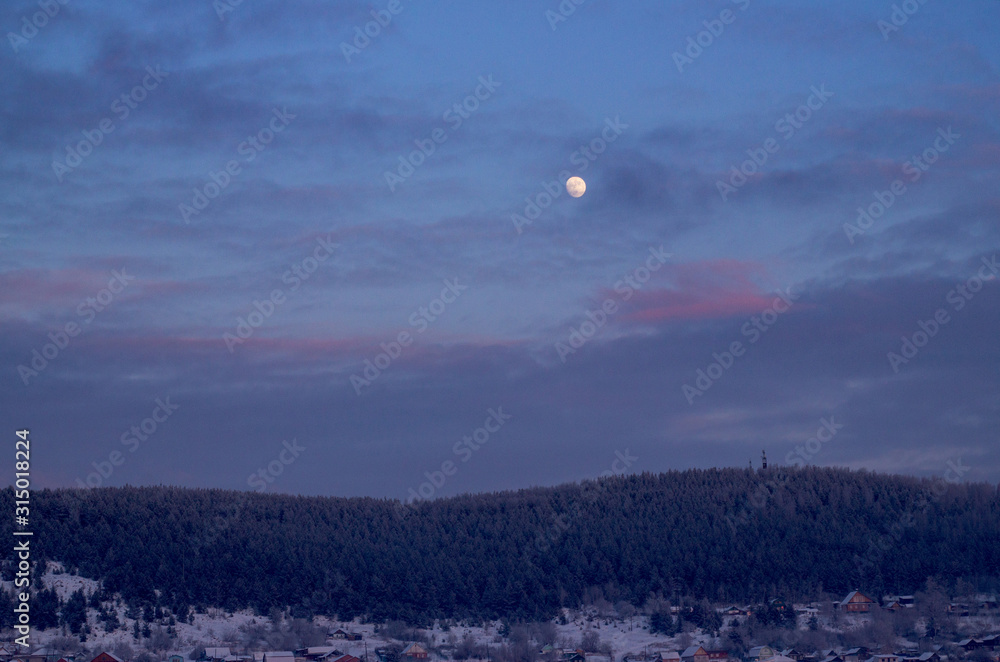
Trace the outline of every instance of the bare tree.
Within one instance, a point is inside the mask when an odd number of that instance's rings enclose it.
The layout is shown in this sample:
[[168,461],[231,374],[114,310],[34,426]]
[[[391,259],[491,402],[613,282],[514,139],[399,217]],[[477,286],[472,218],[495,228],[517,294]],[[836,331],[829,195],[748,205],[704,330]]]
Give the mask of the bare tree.
[[598,651],[601,643],[600,635],[593,630],[588,629],[583,634],[580,641],[579,648],[580,648],[587,652],[594,652]]

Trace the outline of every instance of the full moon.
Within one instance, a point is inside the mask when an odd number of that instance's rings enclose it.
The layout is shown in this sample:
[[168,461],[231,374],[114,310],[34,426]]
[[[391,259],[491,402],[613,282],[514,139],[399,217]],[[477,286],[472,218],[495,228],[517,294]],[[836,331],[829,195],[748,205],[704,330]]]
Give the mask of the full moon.
[[566,188],[568,192],[572,197],[577,198],[581,197],[586,192],[586,183],[582,178],[575,176],[568,179],[566,183]]

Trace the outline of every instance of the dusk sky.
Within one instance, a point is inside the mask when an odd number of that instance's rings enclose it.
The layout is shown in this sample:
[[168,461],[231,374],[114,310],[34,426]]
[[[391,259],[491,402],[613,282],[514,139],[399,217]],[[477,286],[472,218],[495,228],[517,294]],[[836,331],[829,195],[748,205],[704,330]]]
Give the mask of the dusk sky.
[[[169,2],[15,1],[0,10],[0,370],[0,422],[13,450],[13,430],[31,429],[33,487],[161,484],[338,496],[440,496],[563,483],[609,473],[759,464],[762,448],[774,465],[805,464],[1000,482],[1000,3],[994,1],[686,2],[543,0],[536,2],[184,0]],[[586,194],[573,199],[564,188],[570,175],[586,180]]]

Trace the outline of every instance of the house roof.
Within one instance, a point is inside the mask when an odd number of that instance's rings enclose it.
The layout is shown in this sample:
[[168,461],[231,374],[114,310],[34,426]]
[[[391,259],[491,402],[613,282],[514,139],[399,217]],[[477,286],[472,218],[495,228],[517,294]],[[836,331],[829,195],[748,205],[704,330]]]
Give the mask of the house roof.
[[206,657],[217,659],[224,659],[230,656],[231,652],[229,647],[206,647],[205,652]]
[[107,651],[103,651],[93,658],[96,659],[102,655],[106,655],[117,662],[125,662],[113,654]]
[[660,655],[661,655],[661,660],[680,660],[680,654],[676,651],[671,650],[669,651],[662,651]]
[[702,654],[706,654],[703,648],[699,645],[692,645],[687,648],[680,654],[681,658],[691,657],[697,654],[699,650],[702,651]]
[[873,600],[859,591],[860,590],[853,590],[841,601],[840,605],[845,605],[851,602],[851,600],[857,596],[863,598],[864,598],[864,602],[873,602]]

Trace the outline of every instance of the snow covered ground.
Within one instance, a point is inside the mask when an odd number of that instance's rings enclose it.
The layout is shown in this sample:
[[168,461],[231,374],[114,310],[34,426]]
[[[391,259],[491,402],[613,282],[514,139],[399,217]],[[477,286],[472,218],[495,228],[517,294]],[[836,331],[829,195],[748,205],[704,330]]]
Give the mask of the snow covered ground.
[[[557,647],[576,647],[586,631],[592,630],[599,636],[602,644],[610,644],[616,661],[626,654],[644,651],[679,650],[690,644],[699,644],[708,648],[713,647],[713,639],[699,632],[669,637],[649,633],[646,619],[638,616],[626,621],[599,618],[592,611],[589,621],[586,615],[565,610],[566,625],[557,624]],[[177,636],[172,648],[183,655],[200,646],[228,646],[241,649],[241,628],[253,624],[270,626],[270,620],[247,610],[228,613],[220,609],[210,609],[204,614],[195,614],[193,623],[176,623]],[[376,625],[317,617],[314,623],[330,632],[339,628],[362,633],[363,641],[332,640],[328,642],[346,653],[360,657],[367,652],[371,660],[375,649],[390,644],[389,640],[375,634]],[[118,619],[128,627],[106,633],[94,610],[89,611],[89,623],[92,631],[85,645],[88,649],[112,650],[119,644],[128,644],[138,651],[140,644],[132,637],[133,619],[125,618],[126,606],[122,604],[117,607]],[[425,631],[434,646],[445,645],[451,634],[458,641],[470,634],[479,644],[495,646],[501,642],[498,632],[501,622],[493,622],[481,627],[454,626],[447,632],[439,625]],[[97,581],[63,573],[60,563],[51,563],[42,580],[46,587],[55,589],[61,600],[65,600],[80,587],[88,595],[98,589]],[[825,629],[841,632],[865,625],[867,617],[842,615],[836,627],[820,616],[820,621]],[[973,631],[997,631],[1000,624],[995,616],[987,619],[968,619],[964,626]],[[64,634],[59,628],[33,634],[32,641],[37,648]],[[1,582],[6,590],[13,591],[13,582]],[[724,632],[721,647],[726,648]],[[800,628],[804,627],[804,619],[800,617]],[[732,617],[724,617],[727,624]]]

